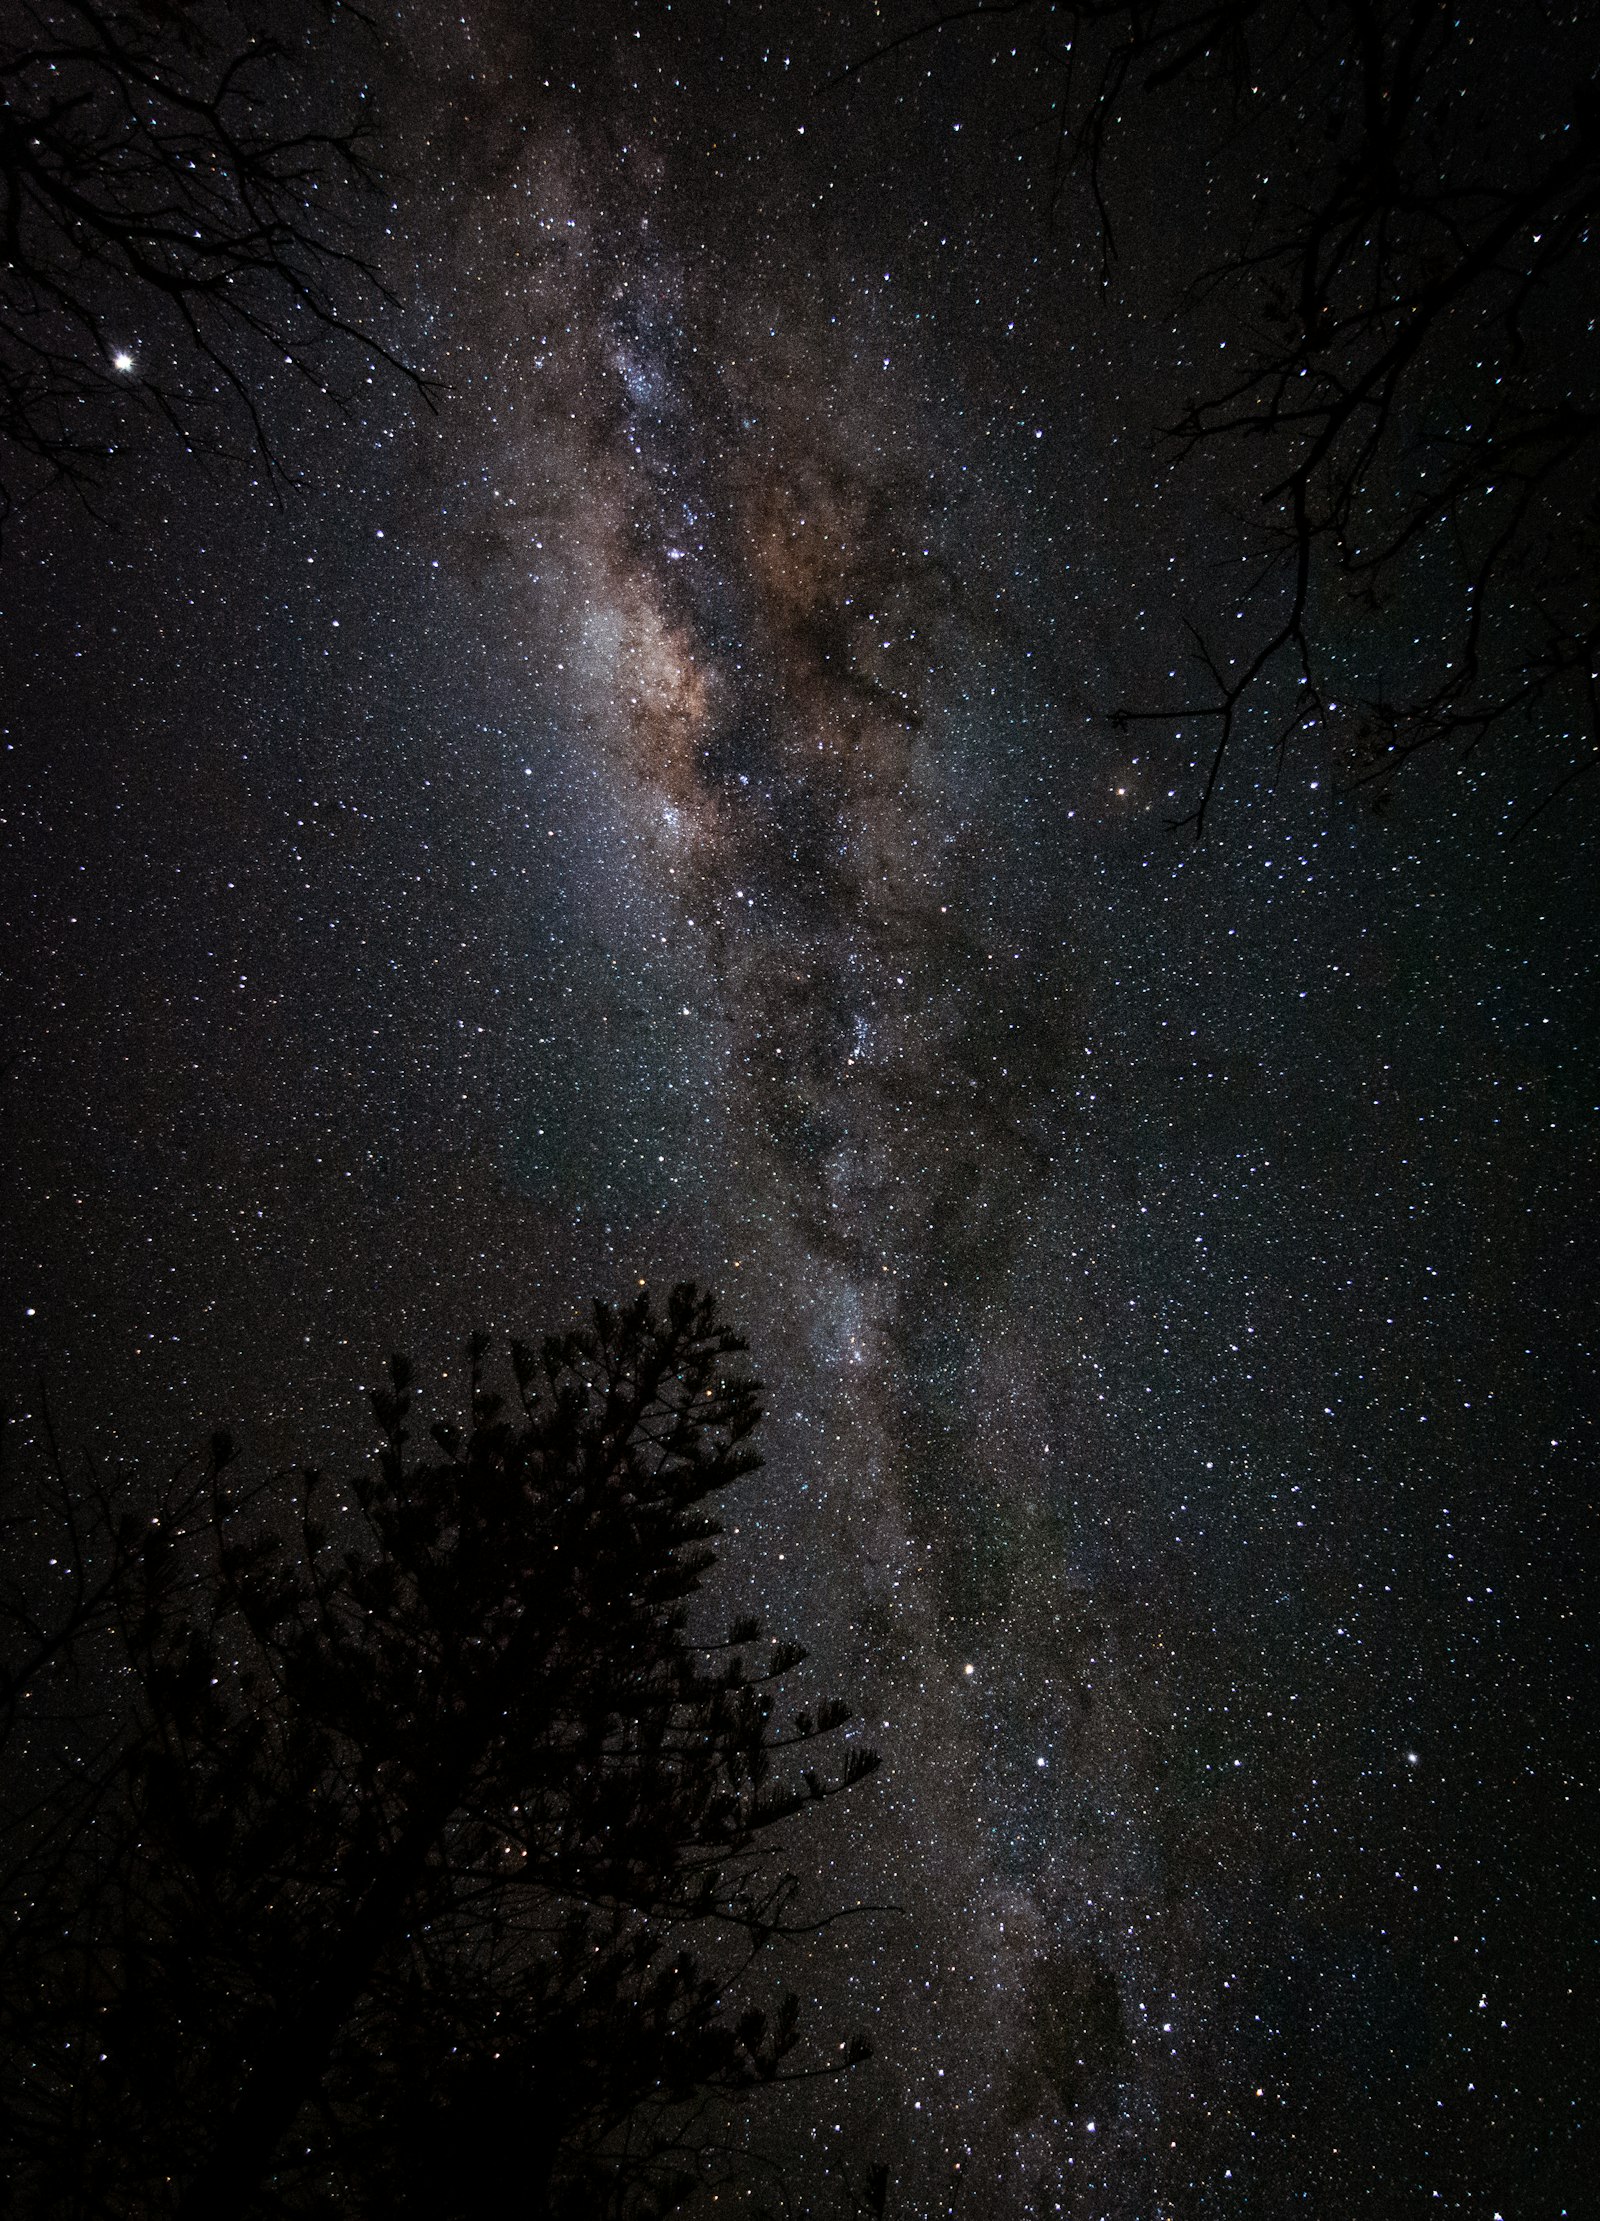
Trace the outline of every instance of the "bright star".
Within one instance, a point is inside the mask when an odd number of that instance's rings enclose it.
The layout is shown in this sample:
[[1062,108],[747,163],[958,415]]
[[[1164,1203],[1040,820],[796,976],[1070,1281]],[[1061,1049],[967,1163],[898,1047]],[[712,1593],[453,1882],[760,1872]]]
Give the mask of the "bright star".
[[134,366],[134,356],[125,350],[120,350],[111,355],[112,367],[119,372],[124,373],[132,372]]

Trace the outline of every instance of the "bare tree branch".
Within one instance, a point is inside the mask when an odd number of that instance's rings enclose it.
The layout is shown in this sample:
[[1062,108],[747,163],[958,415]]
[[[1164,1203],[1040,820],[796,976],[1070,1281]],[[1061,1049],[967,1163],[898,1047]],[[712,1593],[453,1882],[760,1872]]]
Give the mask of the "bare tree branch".
[[[1213,727],[1215,740],[1188,823],[1201,830],[1247,721],[1281,753],[1295,735],[1321,728],[1359,784],[1427,747],[1506,737],[1572,770],[1556,778],[1551,800],[1589,769],[1600,562],[1600,388],[1587,318],[1600,284],[1600,16],[1550,4],[1519,14],[1471,0],[1036,0],[1033,49],[1054,60],[1060,189],[1074,174],[1085,180],[1110,278],[1117,157],[1163,164],[1174,209],[1247,206],[1187,295],[1187,313],[1225,329],[1240,371],[1190,402],[1167,431],[1179,458],[1218,444],[1273,457],[1258,499],[1265,567],[1250,598],[1260,630],[1245,655],[1223,656],[1190,624],[1205,688],[1198,701],[1124,706],[1120,719]],[[933,13],[853,66],[882,61],[945,28],[982,36],[981,8]]]
[[393,297],[361,239],[377,202],[367,92],[354,78],[363,18],[350,7],[193,0],[9,0],[0,11],[0,513],[65,483],[93,506],[140,427],[166,432],[188,451],[253,459],[275,485],[295,476],[273,421],[273,393],[287,378],[348,413],[378,372],[427,399],[432,387],[379,328]]

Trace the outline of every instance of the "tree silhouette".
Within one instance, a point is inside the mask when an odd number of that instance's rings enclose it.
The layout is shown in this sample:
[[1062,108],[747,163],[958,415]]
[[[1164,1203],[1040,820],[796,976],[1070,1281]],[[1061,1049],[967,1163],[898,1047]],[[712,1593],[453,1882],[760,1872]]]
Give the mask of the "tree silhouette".
[[365,88],[332,89],[349,68],[326,35],[330,21],[358,26],[360,11],[264,0],[16,0],[0,18],[0,519],[19,501],[63,480],[90,501],[141,423],[166,428],[189,450],[252,452],[273,479],[293,472],[269,425],[267,389],[287,377],[311,388],[322,404],[348,405],[361,377],[380,365],[419,391],[426,384],[373,329],[373,313],[387,295],[379,273],[357,243],[358,209],[376,181],[368,159]]
[[712,1499],[752,1467],[759,1393],[711,1299],[680,1286],[658,1317],[644,1298],[534,1352],[514,1345],[509,1403],[485,1386],[483,1343],[472,1345],[470,1424],[434,1427],[429,1456],[412,1452],[407,1366],[373,1399],[384,1441],[374,1466],[340,1483],[310,1472],[241,1485],[226,1436],[155,1518],[122,1521],[114,1592],[82,1643],[59,1646],[18,1687],[0,1986],[4,2166],[18,2215],[479,2214],[508,2204],[535,2216],[661,2213],[703,2170],[698,2120],[708,2101],[854,2064],[868,2047],[848,2042],[802,2056],[799,2006],[766,1972],[775,1942],[819,1927],[773,1845],[784,1821],[862,1780],[878,1761],[857,1746],[826,1776],[805,1762],[808,1746],[846,1726],[848,1708],[831,1702],[779,1720],[774,1685],[804,1653],[761,1644],[750,1620],[712,1638],[695,1601],[714,1563]]
[[1555,747],[1550,799],[1600,755],[1600,393],[1590,329],[1600,247],[1600,15],[1583,7],[1418,0],[994,0],[927,15],[850,70],[942,33],[1004,39],[1004,51],[1047,72],[1054,199],[1080,178],[1092,198],[1107,283],[1124,244],[1118,190],[1131,160],[1163,177],[1162,228],[1184,238],[1190,316],[1227,336],[1216,373],[1166,429],[1180,454],[1231,444],[1252,467],[1260,526],[1234,554],[1254,558],[1253,585],[1224,619],[1188,624],[1201,687],[1177,704],[1124,706],[1119,715],[1213,734],[1190,822],[1202,828],[1227,756],[1252,712],[1279,750],[1316,728],[1345,750],[1357,781],[1379,778],[1415,751],[1445,741],[1469,750],[1491,733]]

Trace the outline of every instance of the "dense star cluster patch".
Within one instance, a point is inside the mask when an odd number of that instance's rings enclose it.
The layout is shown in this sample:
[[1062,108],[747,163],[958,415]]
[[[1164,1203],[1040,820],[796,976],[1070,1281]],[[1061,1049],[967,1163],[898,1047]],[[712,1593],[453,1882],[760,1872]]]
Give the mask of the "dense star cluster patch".
[[[360,1431],[359,1389],[395,1345],[442,1383],[465,1333],[559,1326],[587,1297],[691,1278],[717,1286],[767,1385],[767,1465],[729,1523],[734,1582],[860,1706],[883,1773],[822,1825],[831,1893],[894,1908],[817,1939],[806,1972],[877,2056],[779,2131],[818,2181],[879,2155],[900,2216],[1549,2215],[1577,2209],[1580,1578],[1594,1149],[1594,797],[1579,785],[1513,850],[1500,837],[1548,775],[1516,757],[1439,755],[1352,799],[1327,736],[1234,754],[1200,842],[1178,830],[1209,760],[1205,728],[1114,719],[1177,670],[1187,612],[1243,625],[1234,515],[1256,490],[1248,457],[1175,474],[1148,438],[1167,386],[1219,333],[1173,308],[1166,225],[1129,178],[1150,256],[1102,285],[1096,222],[1051,169],[1051,69],[1018,39],[937,40],[835,81],[886,35],[877,11],[608,6],[561,32],[521,9],[403,10],[380,68],[396,182],[362,246],[396,290],[394,349],[441,380],[439,412],[380,384],[345,417],[286,399],[292,492],[159,452],[87,514],[57,503],[7,523],[0,791],[7,885],[6,1341],[18,1385],[45,1380],[61,1432],[150,1469],[224,1419],[266,1455],[325,1460]],[[1424,622],[1432,573],[1392,625]]]

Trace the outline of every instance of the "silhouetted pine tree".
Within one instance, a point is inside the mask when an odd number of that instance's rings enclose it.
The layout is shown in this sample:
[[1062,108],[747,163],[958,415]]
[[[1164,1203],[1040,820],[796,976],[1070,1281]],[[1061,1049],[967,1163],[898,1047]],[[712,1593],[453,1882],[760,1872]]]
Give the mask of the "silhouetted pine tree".
[[776,1861],[770,1831],[873,1770],[875,1754],[855,1749],[830,1777],[773,1763],[845,1724],[842,1703],[778,1723],[772,1686],[804,1653],[763,1645],[748,1620],[709,1642],[689,1610],[714,1562],[712,1499],[752,1466],[759,1393],[711,1299],[680,1286],[658,1317],[643,1296],[622,1312],[597,1305],[592,1330],[512,1352],[514,1401],[490,1392],[474,1342],[468,1430],[434,1426],[428,1455],[412,1450],[409,1369],[398,1359],[374,1404],[385,1440],[373,1468],[339,1484],[311,1472],[240,1487],[226,1437],[172,1516],[115,1529],[120,1568],[103,1643],[61,1705],[60,1655],[47,1667],[74,1749],[12,1813],[0,2053],[11,2209],[27,2216],[160,2214],[219,2221],[253,2213],[639,2215],[663,2211],[694,2178],[697,2103],[864,2057],[856,2043],[815,2068],[795,2064],[799,2004],[762,1986],[764,1946],[798,1926],[797,1883]]

